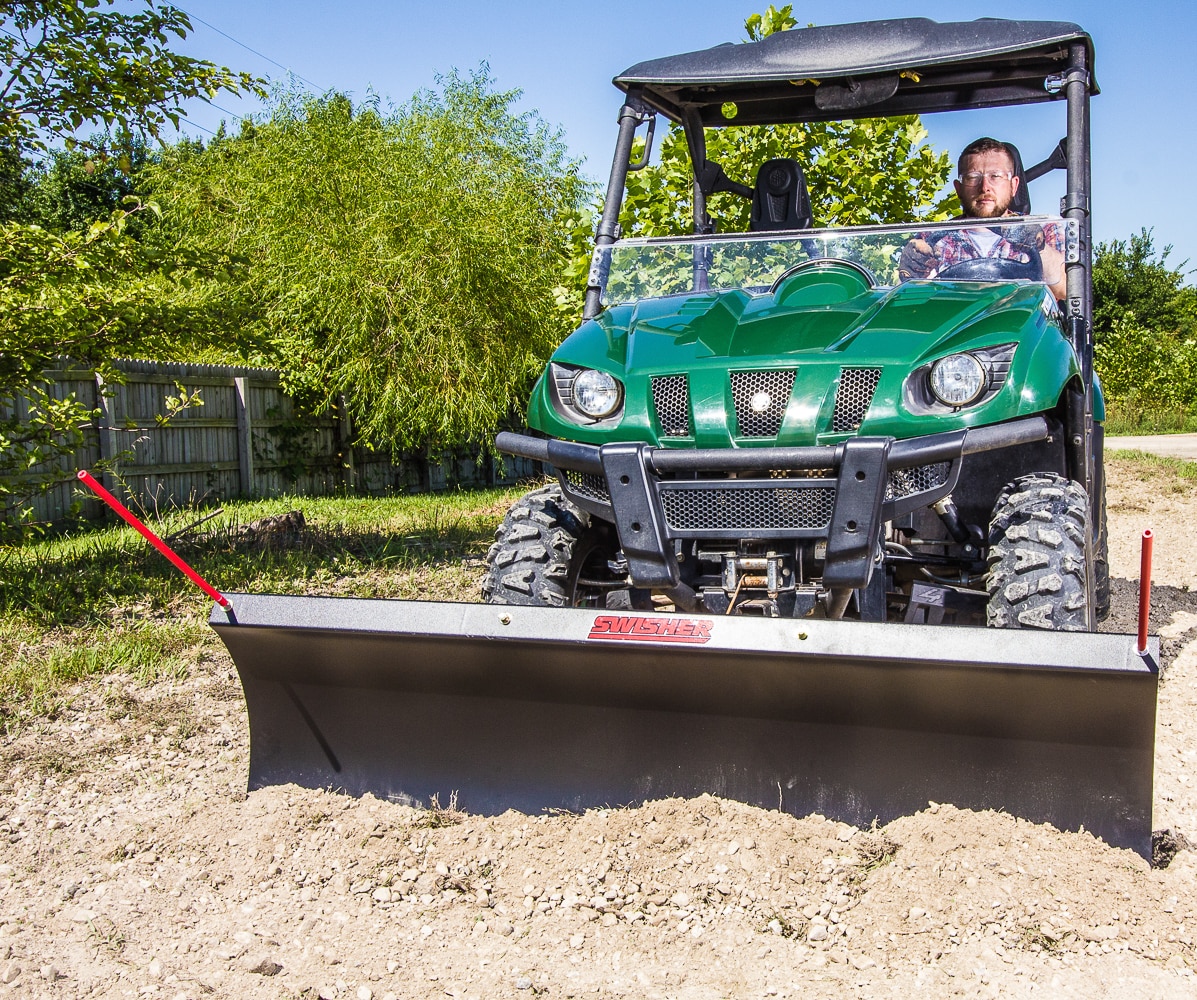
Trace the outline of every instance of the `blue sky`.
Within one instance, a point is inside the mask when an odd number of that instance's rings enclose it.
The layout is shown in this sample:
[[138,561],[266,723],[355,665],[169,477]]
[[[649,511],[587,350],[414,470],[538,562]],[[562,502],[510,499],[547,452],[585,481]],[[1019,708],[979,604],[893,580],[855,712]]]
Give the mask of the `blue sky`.
[[[743,38],[743,18],[768,4],[755,0],[733,3],[704,0],[608,0],[601,2],[425,2],[421,0],[182,0],[178,5],[193,15],[195,31],[182,48],[190,54],[275,79],[286,76],[279,63],[320,90],[337,89],[361,98],[371,91],[399,103],[449,69],[471,70],[486,61],[499,87],[523,90],[522,109],[536,109],[545,120],[562,128],[569,147],[592,177],[606,179],[620,100],[610,78],[637,61]],[[954,14],[945,3],[813,1],[794,5],[799,21],[822,24],[905,16],[952,20],[985,16],[1076,21],[1094,37],[1100,95],[1093,100],[1094,230],[1096,240],[1124,239],[1142,227],[1154,228],[1156,247],[1175,246],[1169,262],[1197,268],[1197,216],[1194,199],[1183,194],[1192,179],[1170,174],[1194,170],[1197,148],[1191,110],[1197,100],[1194,70],[1197,7],[1170,0],[1147,3],[1008,1],[984,7],[969,3]],[[971,138],[989,133],[1018,144],[1028,164],[1047,154],[1064,132],[1063,103],[1026,108],[924,117],[933,144],[954,154]],[[220,96],[216,107],[189,105],[190,133],[201,137],[220,123],[257,110],[256,103]],[[1035,182],[1030,189],[1037,210],[1053,211],[1063,188],[1058,173]]]

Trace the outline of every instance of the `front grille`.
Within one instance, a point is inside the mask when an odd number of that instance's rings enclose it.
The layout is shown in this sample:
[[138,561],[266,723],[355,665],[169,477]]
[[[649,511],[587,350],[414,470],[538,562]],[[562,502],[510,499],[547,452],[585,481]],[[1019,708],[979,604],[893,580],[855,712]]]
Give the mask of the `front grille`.
[[833,487],[794,488],[774,487],[754,487],[739,489],[701,489],[668,487],[661,490],[661,499],[667,523],[675,531],[765,529],[772,530],[817,529],[830,525],[837,490]]
[[742,437],[775,437],[779,432],[792,389],[795,374],[793,370],[775,371],[737,371],[729,373],[739,432]]
[[942,462],[905,469],[894,470],[889,475],[884,499],[889,501],[932,490],[947,482],[950,470],[950,463]]
[[575,470],[565,470],[565,477],[571,491],[579,496],[606,504],[610,504],[610,496],[604,476]]
[[654,407],[663,435],[669,437],[681,437],[690,435],[688,383],[685,375],[672,375],[652,378],[651,385]]
[[873,368],[843,368],[841,372],[832,420],[831,431],[836,432],[852,431],[859,428],[869,408],[881,374],[881,369]]

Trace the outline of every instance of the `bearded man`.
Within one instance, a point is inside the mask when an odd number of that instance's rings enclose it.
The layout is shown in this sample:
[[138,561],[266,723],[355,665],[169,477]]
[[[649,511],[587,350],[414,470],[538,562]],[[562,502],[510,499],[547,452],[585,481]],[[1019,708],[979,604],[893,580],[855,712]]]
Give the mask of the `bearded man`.
[[[899,277],[904,281],[913,278],[932,278],[947,267],[965,260],[995,258],[1028,264],[1036,253],[1042,264],[1044,281],[1058,300],[1065,298],[1065,286],[1063,234],[1058,225],[1036,225],[968,228],[924,235],[909,242],[903,251],[899,265]],[[969,144],[961,154],[958,163],[959,176],[954,184],[962,209],[962,218],[991,219],[1012,218],[1011,204],[1020,185],[1013,156],[1005,143],[985,136]]]

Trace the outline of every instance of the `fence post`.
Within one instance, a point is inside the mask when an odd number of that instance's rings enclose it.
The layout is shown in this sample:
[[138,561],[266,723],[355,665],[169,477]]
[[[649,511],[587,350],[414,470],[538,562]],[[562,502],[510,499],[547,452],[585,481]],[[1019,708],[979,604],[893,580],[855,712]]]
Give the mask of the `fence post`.
[[254,496],[254,475],[252,421],[249,399],[249,379],[245,377],[234,377],[236,404],[237,432],[237,447],[241,492],[244,497]]
[[108,387],[102,375],[96,372],[95,379],[97,413],[97,429],[100,458],[103,464],[102,478],[104,487],[115,494],[117,489],[116,475],[114,467],[119,453],[117,434],[115,408],[115,395],[105,391]]
[[339,421],[338,425],[343,481],[347,491],[352,492],[356,489],[356,474],[353,450],[352,424],[345,395],[338,395],[337,409]]

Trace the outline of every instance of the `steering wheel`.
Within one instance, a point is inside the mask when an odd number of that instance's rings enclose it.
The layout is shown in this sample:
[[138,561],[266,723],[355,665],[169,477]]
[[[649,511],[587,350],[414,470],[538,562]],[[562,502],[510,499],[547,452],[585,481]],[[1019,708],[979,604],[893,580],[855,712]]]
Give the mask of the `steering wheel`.
[[961,260],[939,270],[936,279],[980,281],[998,281],[1021,280],[1040,282],[1044,280],[1042,261],[1037,248],[1029,245],[1018,245],[1017,249],[1024,255],[1025,260],[990,257]]

